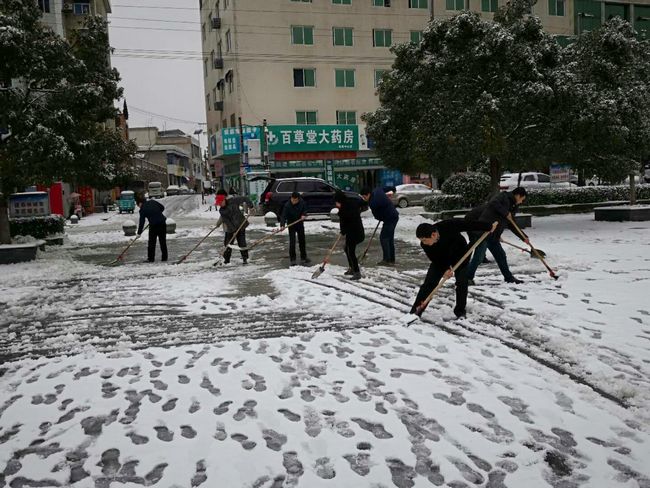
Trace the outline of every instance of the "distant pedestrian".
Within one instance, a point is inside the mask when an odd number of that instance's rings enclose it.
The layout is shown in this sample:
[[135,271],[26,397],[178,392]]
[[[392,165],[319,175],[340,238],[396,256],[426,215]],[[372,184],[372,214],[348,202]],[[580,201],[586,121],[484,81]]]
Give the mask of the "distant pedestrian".
[[356,246],[365,240],[365,235],[361,217],[361,202],[357,199],[347,197],[342,191],[337,190],[335,194],[335,201],[336,205],[339,210],[340,230],[341,234],[345,237],[345,252],[348,260],[349,268],[344,274],[350,276],[352,280],[357,280],[361,279],[360,269],[356,253]]
[[153,199],[145,201],[143,197],[139,196],[137,202],[140,215],[138,231],[138,235],[142,234],[146,218],[149,223],[149,236],[147,262],[155,262],[156,239],[159,241],[161,250],[161,261],[166,262],[168,259],[168,252],[166,242],[166,218],[163,212],[165,207],[157,201]]
[[227,245],[232,242],[235,238],[238,246],[243,249],[241,253],[243,264],[247,264],[249,255],[248,250],[245,250],[246,246],[246,228],[248,224],[244,215],[241,211],[237,203],[232,200],[227,194],[225,190],[222,189],[217,192],[215,203],[219,210],[220,216],[216,228],[223,224],[224,230],[224,244],[226,248],[223,255],[225,264],[229,263],[231,259],[232,249]]
[[106,213],[108,212],[108,208],[111,202],[110,197],[111,196],[107,195],[103,198],[102,202],[103,212]]
[[311,260],[307,257],[304,224],[303,222],[307,215],[307,205],[298,192],[293,192],[290,198],[285,204],[281,213],[280,221],[281,231],[287,225],[295,222],[299,220],[302,220],[288,228],[289,236],[289,246],[290,266],[296,265],[296,237],[298,238],[299,250],[300,250],[301,264],[306,265],[310,264]]
[[234,187],[232,186],[231,185],[228,191],[228,195],[237,195],[238,193]]
[[383,223],[379,238],[382,249],[383,259],[377,263],[380,266],[395,266],[395,254],[394,235],[396,226],[399,220],[399,214],[393,203],[386,194],[386,189],[376,188],[373,192],[368,188],[363,188],[360,193],[363,199],[370,204],[369,206],[375,219]]

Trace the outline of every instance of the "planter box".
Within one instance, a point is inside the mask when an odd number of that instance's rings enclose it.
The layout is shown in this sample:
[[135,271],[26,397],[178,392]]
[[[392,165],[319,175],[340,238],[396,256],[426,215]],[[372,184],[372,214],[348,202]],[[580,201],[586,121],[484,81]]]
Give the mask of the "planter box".
[[606,207],[595,208],[595,221],[650,221],[650,206],[622,206]]
[[0,245],[0,265],[26,262],[34,260],[36,257],[38,249],[45,246],[45,241],[39,240],[26,244]]

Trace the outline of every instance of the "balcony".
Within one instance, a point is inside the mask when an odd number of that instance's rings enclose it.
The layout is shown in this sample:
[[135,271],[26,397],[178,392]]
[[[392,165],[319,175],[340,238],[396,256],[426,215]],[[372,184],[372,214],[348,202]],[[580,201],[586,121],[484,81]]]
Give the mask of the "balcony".
[[224,65],[224,61],[223,58],[215,58],[214,57],[213,62],[214,69],[223,69]]
[[224,102],[222,101],[215,101],[214,104],[214,110],[223,112],[224,108]]
[[221,28],[222,23],[221,22],[221,18],[219,17],[214,17],[211,19],[211,23],[212,29],[213,29],[217,30]]

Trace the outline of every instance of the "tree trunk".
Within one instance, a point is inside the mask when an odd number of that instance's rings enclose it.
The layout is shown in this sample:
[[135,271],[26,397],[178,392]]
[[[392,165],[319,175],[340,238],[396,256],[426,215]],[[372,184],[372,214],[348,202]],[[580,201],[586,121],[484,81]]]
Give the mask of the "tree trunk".
[[9,224],[8,209],[8,197],[1,193],[0,194],[0,244],[11,244],[11,240]]
[[501,174],[501,167],[500,163],[497,159],[490,157],[489,160],[489,166],[491,182],[492,193],[495,194],[499,192],[499,186]]
[[636,187],[635,180],[636,174],[634,173],[630,173],[629,180],[630,178],[630,204],[632,205],[636,205]]

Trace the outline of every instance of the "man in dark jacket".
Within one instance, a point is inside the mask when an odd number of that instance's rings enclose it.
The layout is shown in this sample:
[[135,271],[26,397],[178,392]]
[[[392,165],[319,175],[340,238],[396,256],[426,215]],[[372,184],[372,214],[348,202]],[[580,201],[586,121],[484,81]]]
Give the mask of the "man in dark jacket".
[[480,221],[464,221],[456,219],[449,219],[434,224],[424,223],[419,225],[416,230],[416,236],[420,239],[422,248],[431,262],[425,280],[420,289],[410,312],[420,316],[426,307],[422,307],[424,301],[438,284],[443,276],[448,279],[455,275],[456,281],[456,305],[453,313],[459,318],[465,316],[468,288],[466,269],[469,258],[465,259],[461,265],[453,273],[451,268],[458,263],[469,248],[467,242],[461,233],[470,231],[489,232],[494,232],[498,225],[497,221],[491,224]]
[[[216,228],[223,224],[224,230],[224,244],[226,248],[223,255],[225,264],[228,264],[231,258],[232,250],[228,245],[236,234],[237,245],[241,248],[246,248],[246,237],[245,230],[248,225],[246,218],[243,214],[234,200],[235,197],[229,197],[226,191],[222,189],[217,192],[215,202],[219,210],[220,216]],[[240,250],[243,264],[247,264],[248,256],[249,258],[248,250]]]
[[[487,250],[489,249],[495,260],[506,282],[519,284],[524,282],[512,274],[509,268],[506,254],[501,244],[500,239],[504,229],[508,228],[520,238],[519,234],[513,227],[509,219],[514,216],[518,209],[518,206],[524,202],[526,197],[526,190],[521,186],[510,192],[501,192],[490,200],[487,204],[476,207],[465,216],[466,221],[498,222],[499,226],[493,233],[476,248],[467,270],[467,276],[470,284],[474,285],[474,279],[477,268],[483,262]],[[480,237],[480,233],[470,233],[470,246]],[[523,242],[529,243],[526,237]]]
[[368,203],[375,219],[382,222],[382,228],[380,234],[380,243],[382,248],[383,260],[376,264],[382,266],[395,266],[395,254],[394,237],[395,229],[399,219],[399,214],[394,205],[382,188],[376,188],[373,192],[368,188],[363,188],[360,193],[363,199]]
[[341,234],[345,237],[345,252],[348,260],[349,268],[344,274],[350,275],[352,280],[359,280],[361,277],[359,265],[356,255],[356,246],[365,240],[365,235],[361,217],[361,201],[353,198],[348,198],[342,191],[336,191],[335,196],[335,202],[338,209],[339,209],[340,229]]
[[307,205],[298,192],[293,192],[290,198],[285,204],[281,213],[280,222],[281,230],[283,230],[287,224],[291,224],[297,221],[301,221],[289,227],[289,244],[290,266],[296,265],[296,234],[298,238],[301,260],[301,264],[306,265],[312,263],[307,256],[304,226],[303,222],[307,215]]
[[166,218],[163,212],[165,208],[162,204],[153,199],[145,201],[144,198],[138,198],[137,202],[140,216],[139,220],[138,235],[142,234],[146,218],[149,223],[148,262],[155,262],[156,238],[159,241],[161,250],[161,261],[168,261],[168,252],[166,242]]

